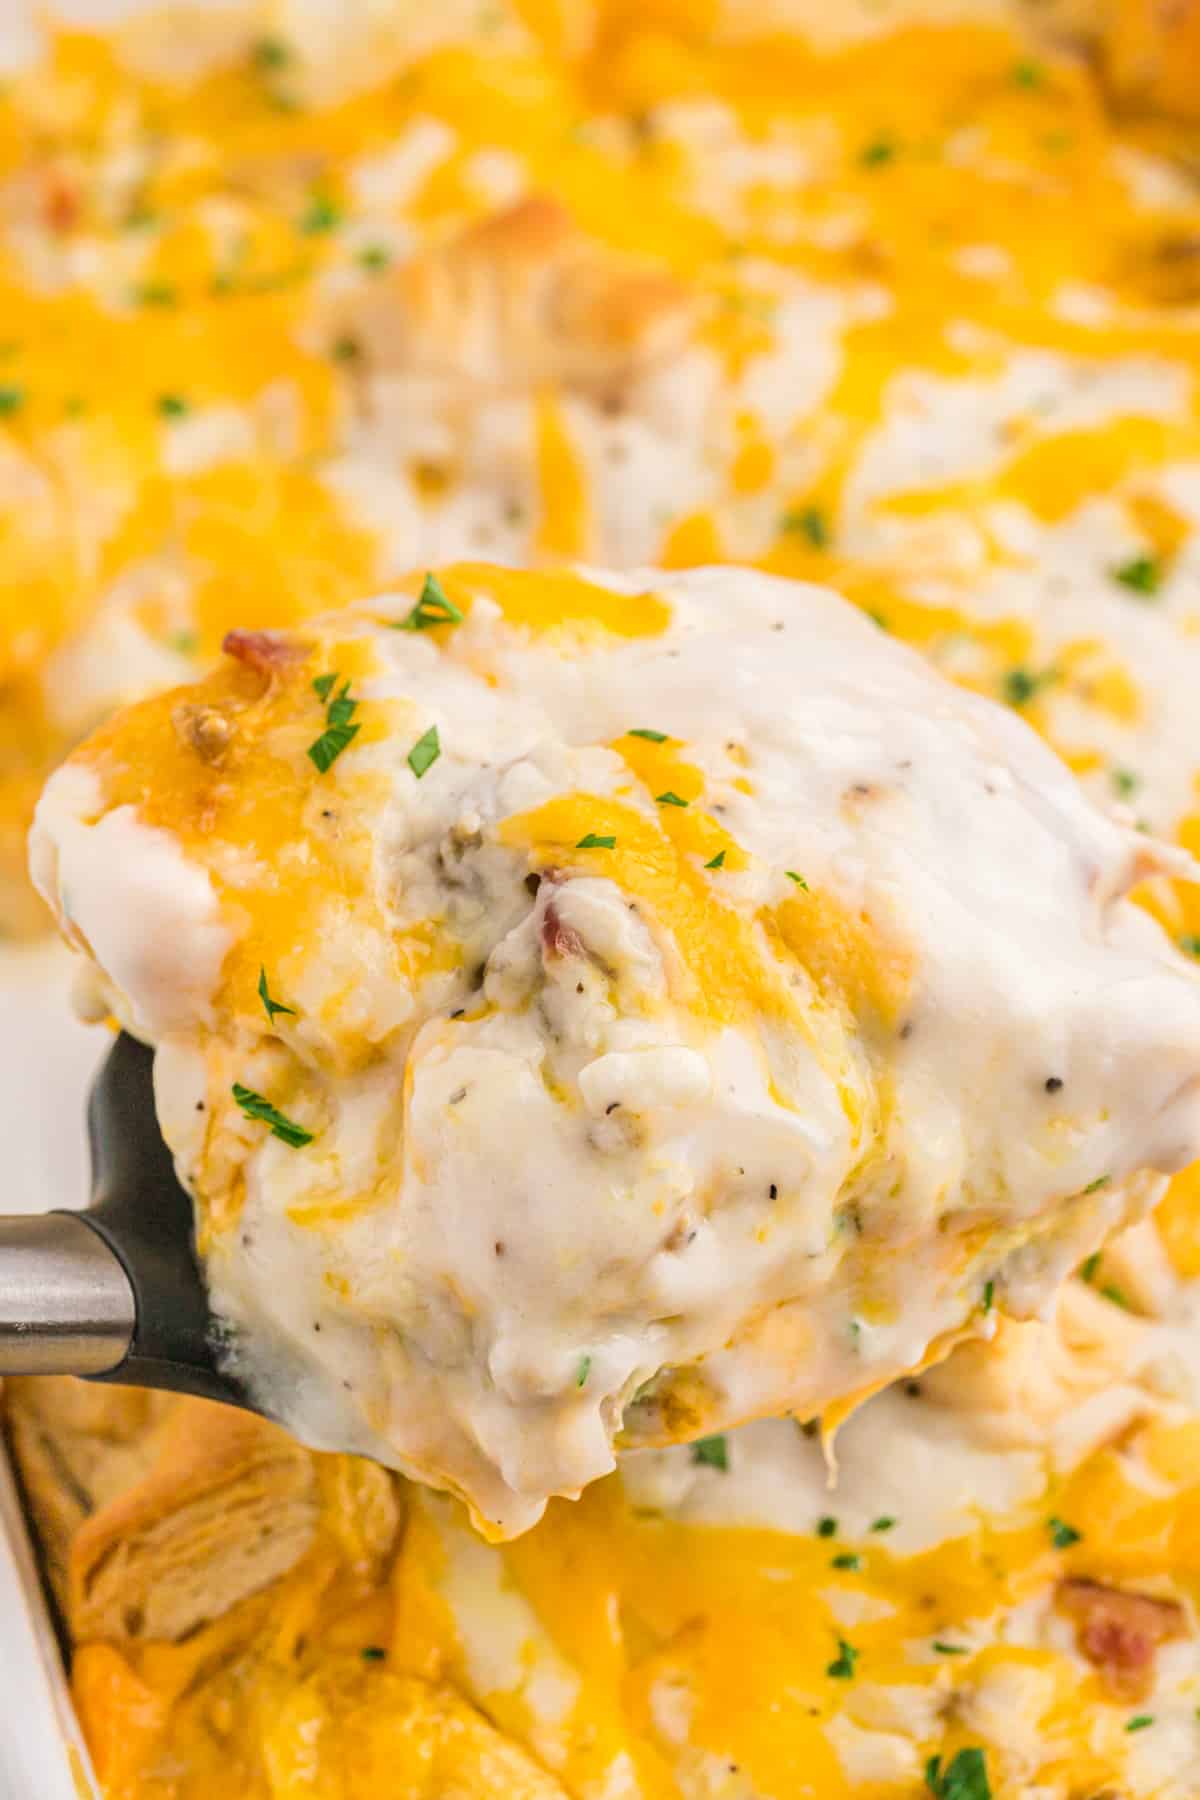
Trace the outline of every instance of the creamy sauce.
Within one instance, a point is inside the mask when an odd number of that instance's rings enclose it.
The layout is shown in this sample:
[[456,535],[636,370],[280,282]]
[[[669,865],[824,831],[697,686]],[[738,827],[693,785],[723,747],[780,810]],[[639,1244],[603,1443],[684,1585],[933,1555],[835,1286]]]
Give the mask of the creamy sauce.
[[[1158,1192],[1146,1171],[1181,1168],[1196,1151],[1200,978],[1124,894],[1145,873],[1188,865],[1090,807],[1067,772],[1015,715],[953,688],[832,593],[742,572],[547,579],[461,565],[441,575],[458,623],[398,632],[413,597],[395,594],[321,626],[257,701],[217,685],[188,704],[224,724],[213,764],[168,701],[103,734],[48,787],[33,840],[42,889],[95,957],[121,1017],[160,1044],[160,1105],[183,1175],[197,1196],[212,1294],[264,1399],[310,1442],[369,1450],[462,1493],[492,1530],[507,1536],[612,1467],[614,1442],[674,1441],[769,1412],[811,1416],[945,1352],[953,1333],[1038,1309],[1068,1270]],[[319,776],[303,749],[323,716],[313,681],[353,682],[356,740]],[[287,1115],[274,1132],[230,1104],[235,1082]],[[259,974],[288,1009],[270,1018],[250,982]],[[233,943],[216,980],[215,943]]]
[[[228,625],[283,624],[380,586],[414,562],[582,554],[606,565],[748,557],[843,589],[956,681],[1016,707],[1064,754],[1098,804],[1197,848],[1196,304],[1194,151],[1153,109],[1195,116],[1197,8],[1054,9],[1050,33],[1104,32],[1080,61],[974,25],[1010,14],[990,5],[654,5],[407,8],[294,1],[267,8],[180,6],[109,41],[52,36],[22,3],[0,8],[0,278],[4,315],[0,433],[0,922],[30,923],[20,844],[42,775],[99,713],[210,662]],[[320,1699],[321,1668],[387,1636],[393,1665],[450,1678],[579,1798],[791,1800],[800,1768],[824,1800],[912,1800],[929,1757],[983,1745],[993,1800],[1190,1796],[1200,1755],[1196,1636],[1164,1644],[1136,1703],[1105,1688],[1051,1597],[1063,1570],[1183,1598],[1193,1628],[1200,1594],[1194,1327],[1200,1196],[1185,1173],[1157,1212],[1071,1285],[1052,1326],[1007,1324],[905,1393],[870,1401],[838,1436],[839,1482],[825,1500],[818,1450],[787,1421],[729,1436],[724,1472],[683,1448],[635,1453],[628,1493],[654,1468],[656,1516],[625,1518],[613,1478],[504,1549],[481,1545],[447,1504],[416,1502],[396,1568],[362,1620],[324,1562],[273,1594],[261,1648],[231,1662],[229,1621],[126,1662],[110,1644],[82,1647],[76,1689],[109,1800],[207,1800],[221,1788],[282,1800],[302,1768],[305,1793],[351,1800],[428,1776],[430,1733],[407,1730],[392,1677],[363,1664],[337,1703]],[[605,393],[594,369],[568,369],[535,394],[507,362],[384,368],[326,332],[335,298],[351,345],[367,305],[411,260],[530,193],[557,195],[592,240],[668,267],[687,287],[688,325],[667,356]],[[286,865],[296,933],[266,904],[255,859],[240,846],[209,873],[236,945],[226,982],[248,1020],[263,956],[290,1050],[225,1071],[292,1105],[293,1055],[334,1082],[398,1048],[435,976],[450,1011],[460,975],[430,967],[419,924],[395,953],[310,901],[301,860]],[[187,809],[152,824],[121,823],[118,846],[182,904],[208,986],[204,899],[169,850]],[[690,1040],[638,1049],[640,1087],[666,1115],[700,1105],[702,1052]],[[391,1100],[386,1079],[338,1116],[339,1179],[368,1188]],[[200,1050],[173,1037],[159,1055],[160,1105],[178,1143],[214,1079]],[[1156,879],[1140,892],[1186,949],[1200,941],[1196,888]],[[115,906],[94,923],[155,1008],[169,997]],[[594,1059],[578,1100],[589,1125],[632,1073],[627,1044]],[[344,846],[308,873],[362,897],[374,864]],[[265,1129],[237,1119],[233,1143],[211,1147],[220,1189]],[[264,811],[313,851],[288,804],[307,735]],[[738,1099],[760,1131],[779,1105],[738,1062]],[[869,1531],[873,1467],[887,1471],[891,1532]],[[342,217],[309,233],[314,169]],[[70,0],[71,20],[128,11],[123,0]],[[403,879],[436,906],[439,884],[408,854]],[[852,1680],[828,1675],[841,1636],[861,1653]],[[1063,1552],[1047,1546],[1051,1514],[1083,1534]],[[852,50],[813,59],[797,33]],[[439,352],[463,315],[433,318]],[[289,1632],[318,1646],[287,1663]],[[67,806],[64,836],[95,815]]]

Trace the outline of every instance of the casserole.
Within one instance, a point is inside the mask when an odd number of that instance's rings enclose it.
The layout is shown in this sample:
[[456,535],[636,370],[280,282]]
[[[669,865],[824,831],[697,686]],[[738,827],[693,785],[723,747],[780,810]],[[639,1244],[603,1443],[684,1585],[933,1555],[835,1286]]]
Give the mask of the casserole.
[[[587,557],[614,564],[748,558],[840,588],[959,681],[1010,704],[1050,737],[1098,801],[1195,845],[1194,190],[1188,178],[1192,8],[1063,9],[1034,49],[989,8],[927,9],[916,33],[840,8],[859,46],[815,63],[787,35],[798,13],[773,9],[781,36],[755,47],[760,9],[721,8],[700,33],[685,9],[657,4],[641,21],[609,13],[595,60],[584,8],[493,21],[500,53],[481,76],[471,20],[440,8],[449,37],[407,68],[404,32],[364,30],[344,89],[329,10],[259,8],[213,50],[199,8],[165,36],[137,27],[112,48],[76,38],[5,96],[5,222],[42,286],[20,305],[26,362],[3,373],[14,640],[4,730],[11,874],[40,776],[100,713],[215,660],[221,633],[269,591],[282,610],[252,622],[276,629],[452,555]],[[333,1649],[368,1677],[449,1687],[565,1792],[743,1799],[793,1790],[799,1765],[819,1795],[905,1796],[1188,1796],[1195,1790],[1195,1398],[1189,1386],[1197,1205],[1185,1174],[1149,1223],[1084,1265],[1051,1327],[1031,1321],[868,1408],[841,1438],[845,1485],[829,1498],[811,1440],[790,1426],[658,1452],[508,1549],[482,1545],[443,1502],[409,1494],[402,1553]],[[127,1730],[129,1698],[174,1695],[189,1653],[116,1613],[76,1620],[75,1641],[114,1686],[78,1692],[94,1744],[142,1753],[135,1800],[218,1792],[238,1754],[248,1796],[350,1791],[362,1772],[356,1691],[301,1641],[318,1584],[308,1564],[261,1587],[263,1634],[167,1709],[156,1748]],[[1200,920],[1190,886],[1158,881],[1143,897],[1189,954]],[[226,1613],[195,1624],[194,1649],[220,1663],[232,1628]],[[284,1647],[256,1711],[221,1686],[264,1667]],[[339,131],[331,193],[313,181],[313,136]],[[211,330],[212,355],[179,354],[195,316]],[[296,1766],[304,1731],[329,1745],[314,1773]],[[37,922],[24,884],[9,880],[8,916]],[[224,131],[240,162],[227,182],[212,147]],[[112,489],[117,520],[80,503]],[[284,284],[298,244],[313,273]],[[123,1543],[111,1511],[91,1535]],[[372,76],[398,84],[373,111]],[[901,1537],[917,1514],[935,1540]]]

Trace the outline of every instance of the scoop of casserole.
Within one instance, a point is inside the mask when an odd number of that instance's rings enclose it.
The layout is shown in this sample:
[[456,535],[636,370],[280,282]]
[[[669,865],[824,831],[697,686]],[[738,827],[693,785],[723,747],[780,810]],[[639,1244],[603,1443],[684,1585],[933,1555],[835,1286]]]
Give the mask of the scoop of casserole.
[[102,729],[49,782],[32,836],[35,880],[97,976],[87,1003],[155,1044],[159,1117],[197,1207],[199,1245],[232,1356],[264,1406],[310,1443],[365,1453],[463,1495],[489,1532],[509,1536],[613,1466],[614,1445],[686,1440],[767,1412],[838,1419],[857,1398],[1007,1315],[1033,1314],[1074,1264],[1154,1202],[1164,1173],[1200,1155],[1200,977],[1126,893],[1140,878],[1191,863],[1101,813],[1016,715],[948,684],[834,593],[741,570],[580,576],[459,565],[289,634],[231,633],[225,666],[200,685],[141,703]]

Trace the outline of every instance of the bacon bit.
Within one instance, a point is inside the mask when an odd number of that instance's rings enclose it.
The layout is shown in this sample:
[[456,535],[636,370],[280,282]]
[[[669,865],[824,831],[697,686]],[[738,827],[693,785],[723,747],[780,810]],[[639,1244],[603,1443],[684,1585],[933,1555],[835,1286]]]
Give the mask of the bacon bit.
[[225,635],[222,645],[223,652],[265,675],[273,675],[288,666],[303,659],[308,653],[308,647],[280,632],[233,629]]
[[202,761],[211,766],[217,766],[223,761],[233,739],[233,725],[228,716],[216,707],[185,702],[177,706],[172,713],[172,723],[177,733]]
[[584,954],[585,946],[577,931],[562,921],[553,899],[544,910],[541,927],[541,936],[544,954],[548,957],[576,957]]
[[1100,1671],[1111,1692],[1127,1700],[1139,1697],[1149,1686],[1158,1645],[1186,1634],[1186,1616],[1181,1603],[1115,1588],[1087,1578],[1071,1577],[1058,1583],[1056,1601],[1077,1623],[1077,1642],[1082,1655]]
[[50,229],[60,234],[65,234],[72,230],[78,222],[81,208],[78,190],[60,176],[49,176],[47,180],[43,206],[45,222]]

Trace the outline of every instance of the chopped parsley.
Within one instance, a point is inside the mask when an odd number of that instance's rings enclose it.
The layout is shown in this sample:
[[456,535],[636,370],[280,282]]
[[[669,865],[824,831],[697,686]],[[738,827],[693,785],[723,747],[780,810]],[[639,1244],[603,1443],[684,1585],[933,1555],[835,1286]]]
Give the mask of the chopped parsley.
[[826,1674],[833,1679],[846,1680],[854,1679],[855,1668],[860,1652],[845,1640],[838,1638],[838,1657],[826,1666]]
[[1112,1178],[1110,1173],[1106,1173],[1088,1184],[1083,1191],[1084,1195],[1089,1195],[1105,1187],[1110,1183]]
[[719,869],[723,867],[725,860],[726,853],[723,848],[708,862],[704,866],[708,869]]
[[616,845],[616,837],[612,835],[599,835],[592,833],[587,833],[576,845],[576,849],[613,849]]
[[251,55],[255,68],[265,73],[279,70],[286,66],[290,60],[291,54],[289,47],[283,40],[275,37],[262,37],[253,44]]
[[836,1535],[838,1528],[838,1523],[835,1517],[826,1515],[819,1519],[817,1525],[817,1535],[822,1538],[829,1538]]
[[660,744],[668,741],[668,734],[648,728],[632,728],[627,735],[639,738],[653,743]]
[[987,1772],[985,1751],[978,1747],[968,1747],[959,1751],[943,1770],[941,1756],[935,1755],[929,1759],[925,1768],[925,1784],[936,1800],[993,1800]]
[[421,779],[440,756],[441,750],[437,727],[433,725],[416,741],[406,759],[416,778]]
[[729,1467],[727,1439],[725,1435],[719,1434],[696,1440],[691,1446],[691,1459],[693,1464],[713,1468],[722,1472],[727,1472]]
[[860,165],[865,168],[877,168],[882,167],[894,161],[897,154],[897,146],[895,140],[887,136],[880,135],[864,146],[859,155]]
[[1125,1310],[1132,1310],[1127,1296],[1117,1285],[1110,1283],[1102,1286],[1099,1290],[1102,1297]]
[[1101,1252],[1095,1252],[1088,1256],[1080,1267],[1080,1276],[1083,1281],[1090,1284],[1093,1280],[1101,1260]]
[[348,334],[344,334],[336,339],[331,347],[331,355],[334,361],[341,363],[347,363],[355,361],[360,353],[360,346],[357,340]]
[[1194,934],[1185,934],[1179,938],[1179,945],[1181,949],[1191,956],[1200,958],[1200,935]]
[[897,1522],[893,1516],[883,1515],[873,1521],[869,1528],[872,1533],[881,1533],[893,1529]]
[[23,387],[12,384],[0,385],[0,417],[10,416],[21,409],[25,400],[25,391]]
[[858,1554],[851,1552],[843,1552],[833,1558],[830,1565],[834,1568],[842,1570],[857,1571],[861,1569],[861,1558]]
[[169,419],[177,419],[186,416],[190,410],[189,404],[185,398],[176,393],[165,393],[159,396],[157,403],[157,409],[161,417]]
[[788,879],[804,890],[809,891],[808,883],[801,875],[794,871],[786,869],[785,873]]
[[292,1147],[301,1147],[313,1141],[313,1134],[286,1117],[257,1092],[235,1082],[231,1091],[236,1102],[247,1118],[264,1122],[269,1126],[272,1134]]
[[687,800],[679,796],[671,790],[667,790],[655,797],[658,804],[685,807],[689,804]]
[[1030,702],[1042,688],[1056,679],[1056,671],[1034,672],[1020,665],[1005,672],[1001,686],[1003,698],[1011,706],[1021,708]]
[[1130,799],[1139,785],[1140,779],[1136,773],[1125,768],[1113,767],[1110,771],[1110,780],[1115,793],[1122,799]]
[[275,1017],[280,1014],[295,1016],[295,1009],[276,1001],[270,994],[265,966],[260,966],[260,974],[257,991],[262,1001],[269,1020],[273,1023]]
[[1082,1533],[1058,1516],[1051,1516],[1046,1522],[1053,1547],[1057,1549],[1066,1549],[1081,1541]]
[[816,549],[826,548],[830,540],[829,526],[824,514],[819,508],[809,507],[787,510],[781,521],[782,529],[786,532],[806,537],[812,547]]
[[1144,555],[1133,558],[1124,564],[1114,567],[1111,572],[1114,580],[1135,594],[1147,598],[1157,596],[1164,577],[1163,565],[1159,559]]
[[387,1650],[381,1646],[369,1645],[362,1648],[360,1655],[362,1660],[368,1662],[380,1662],[386,1660]]
[[403,620],[396,622],[395,628],[410,631],[424,631],[440,625],[461,623],[464,618],[463,612],[449,599],[436,575],[429,571],[426,575],[420,596],[411,610]]
[[313,195],[298,221],[298,229],[305,235],[318,235],[330,233],[341,223],[342,211],[328,195]]
[[949,1643],[942,1640],[932,1640],[931,1649],[937,1654],[947,1656],[960,1656],[970,1654],[967,1647]]
[[1140,1714],[1130,1718],[1124,1728],[1127,1733],[1132,1733],[1145,1729],[1154,1724],[1154,1715]]
[[1012,78],[1015,85],[1030,90],[1041,88],[1045,82],[1045,70],[1041,64],[1032,59],[1022,59],[1013,65]]
[[358,253],[357,260],[361,267],[372,273],[380,272],[389,267],[392,261],[392,254],[385,245],[371,244],[366,246]]
[[982,1309],[985,1314],[990,1313],[994,1304],[995,1286],[994,1280],[988,1280],[985,1284],[983,1292]]
[[360,727],[351,721],[359,703],[349,696],[349,680],[345,681],[336,696],[330,700],[328,696],[337,677],[336,673],[328,678],[323,676],[314,680],[313,686],[322,700],[327,700],[326,728],[318,739],[308,747],[307,753],[320,773],[325,773],[354,739]]
[[581,1389],[585,1386],[588,1380],[592,1366],[592,1356],[585,1353],[580,1359],[577,1368],[575,1380],[575,1385]]
[[147,281],[135,285],[131,291],[131,298],[134,303],[142,306],[167,308],[176,305],[178,296],[176,288],[171,284],[159,281]]

